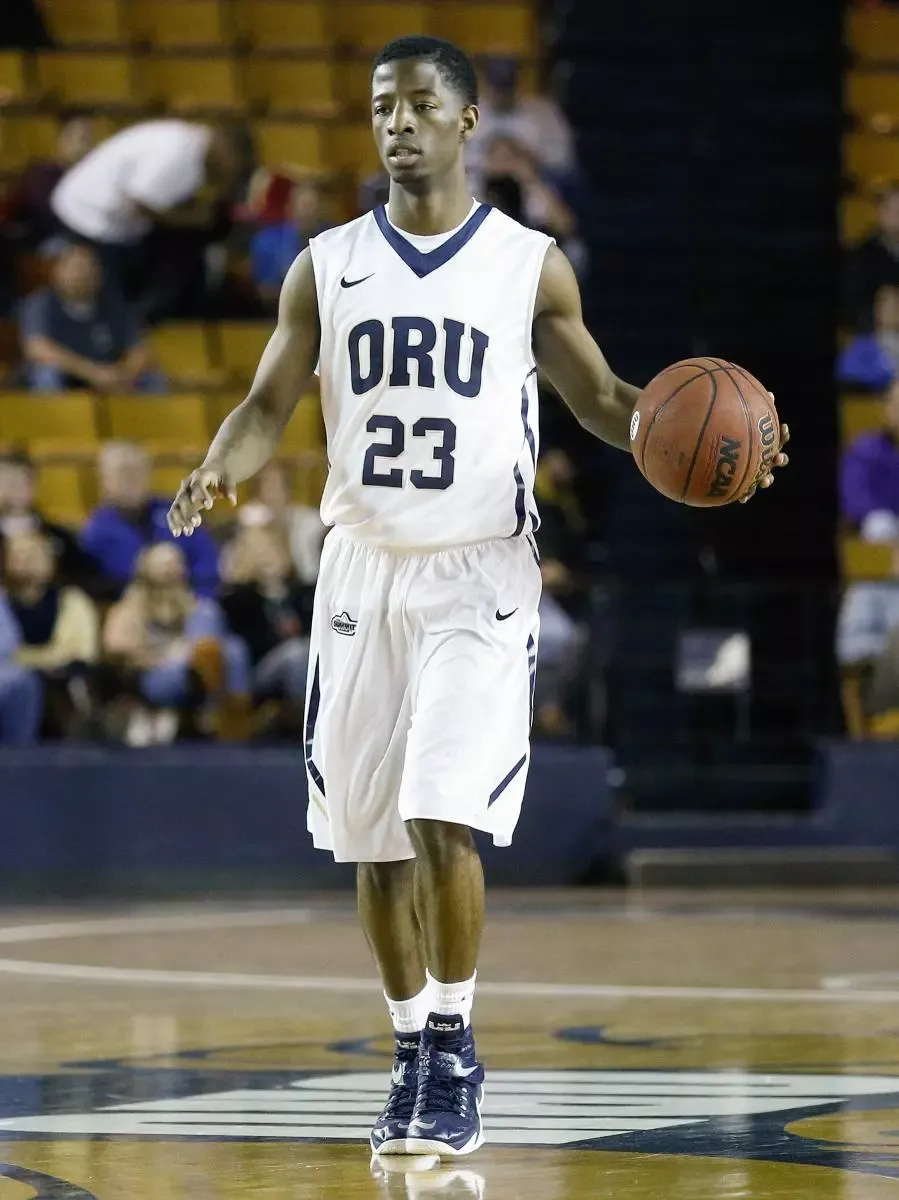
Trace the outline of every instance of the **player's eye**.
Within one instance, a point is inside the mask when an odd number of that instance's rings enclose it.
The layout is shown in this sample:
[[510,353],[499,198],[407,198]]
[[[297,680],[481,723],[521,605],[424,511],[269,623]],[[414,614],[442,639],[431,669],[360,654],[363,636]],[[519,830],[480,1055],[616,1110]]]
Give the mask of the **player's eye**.
[[435,106],[426,102],[420,102],[415,105],[416,111],[424,111],[433,109]]
[[388,114],[390,110],[388,106],[384,105],[376,105],[374,108],[374,114],[380,116]]

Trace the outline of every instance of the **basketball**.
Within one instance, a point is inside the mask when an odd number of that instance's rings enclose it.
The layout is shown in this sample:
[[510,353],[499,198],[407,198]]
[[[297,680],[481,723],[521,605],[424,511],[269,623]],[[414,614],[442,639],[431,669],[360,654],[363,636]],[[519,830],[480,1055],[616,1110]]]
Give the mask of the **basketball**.
[[669,499],[695,507],[725,506],[744,497],[759,477],[768,471],[779,448],[780,421],[768,390],[747,371],[731,362],[705,357],[681,361],[660,372],[644,389],[635,408],[630,429],[631,446],[636,464],[651,485]]

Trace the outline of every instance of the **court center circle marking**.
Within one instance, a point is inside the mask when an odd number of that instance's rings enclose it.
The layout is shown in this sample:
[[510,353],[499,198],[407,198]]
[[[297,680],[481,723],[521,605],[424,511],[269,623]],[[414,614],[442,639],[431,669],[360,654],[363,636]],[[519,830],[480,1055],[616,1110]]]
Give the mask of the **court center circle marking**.
[[[868,990],[854,987],[852,980],[899,982],[897,973],[881,975],[834,977],[815,989],[795,989],[593,984],[558,984],[539,982],[479,982],[478,994],[503,998],[580,998],[620,1000],[635,999],[777,1003],[832,1003],[899,1004],[899,990]],[[375,978],[308,976],[119,967],[0,958],[0,975],[56,981],[198,988],[226,988],[277,991],[381,994]],[[66,940],[92,936],[107,936],[304,924],[315,919],[312,909],[284,909],[145,915],[26,924],[0,928],[0,944],[26,944],[31,941]]]

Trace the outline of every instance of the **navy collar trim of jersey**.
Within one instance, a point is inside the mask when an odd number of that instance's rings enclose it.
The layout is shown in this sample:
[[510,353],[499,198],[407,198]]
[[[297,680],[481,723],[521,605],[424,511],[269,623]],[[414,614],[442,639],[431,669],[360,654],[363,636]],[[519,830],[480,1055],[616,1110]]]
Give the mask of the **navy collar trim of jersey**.
[[419,278],[423,278],[448,262],[469,242],[492,210],[491,205],[481,204],[461,228],[443,244],[430,252],[422,252],[403,237],[390,223],[386,214],[386,206],[381,206],[375,209],[373,215],[386,241],[406,264]]

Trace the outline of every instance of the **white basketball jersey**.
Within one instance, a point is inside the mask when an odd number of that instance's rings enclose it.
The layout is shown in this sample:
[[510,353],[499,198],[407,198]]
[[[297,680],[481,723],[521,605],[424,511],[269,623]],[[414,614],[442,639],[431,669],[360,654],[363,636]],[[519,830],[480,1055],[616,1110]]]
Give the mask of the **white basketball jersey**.
[[551,240],[482,204],[450,238],[424,253],[390,224],[383,208],[315,237],[311,243],[321,323],[320,377],[330,470],[320,510],[325,524],[341,526],[367,542],[384,547],[428,550],[532,533],[539,525],[533,494],[538,443],[536,367],[532,347],[534,305],[544,258]]

